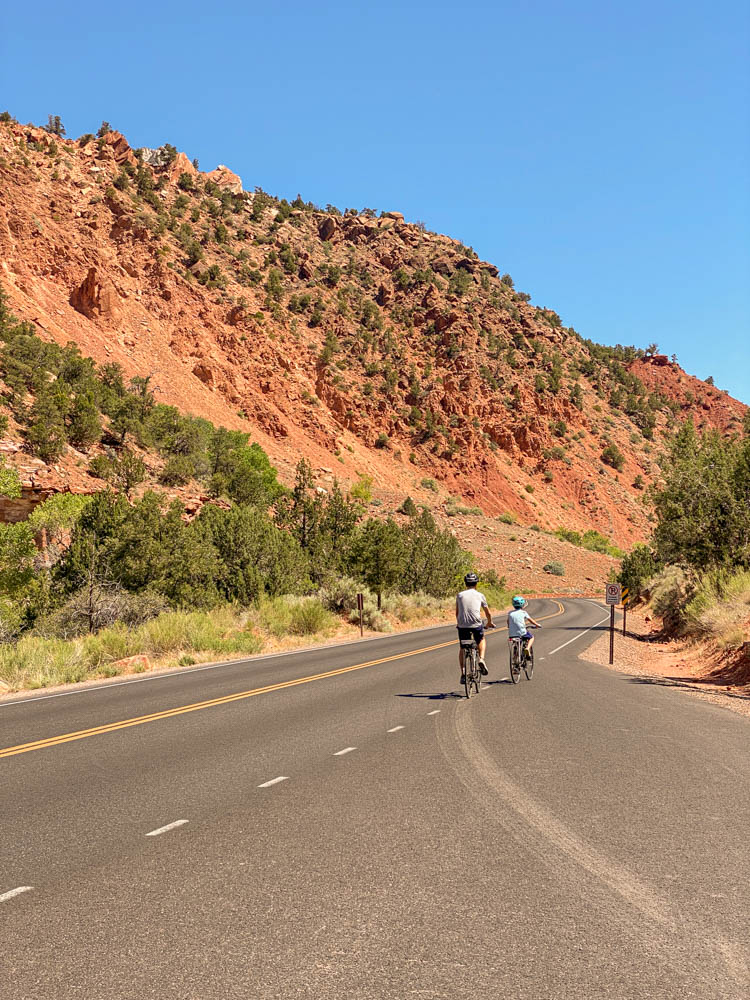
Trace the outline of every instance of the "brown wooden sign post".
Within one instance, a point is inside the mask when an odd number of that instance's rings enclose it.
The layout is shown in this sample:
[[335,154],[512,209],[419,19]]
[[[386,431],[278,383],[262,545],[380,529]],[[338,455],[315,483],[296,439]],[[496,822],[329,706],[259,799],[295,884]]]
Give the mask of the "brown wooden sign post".
[[360,636],[363,637],[363,615],[364,597],[363,593],[357,593],[357,606],[359,613]]
[[605,601],[606,605],[610,606],[610,637],[609,664],[612,665],[614,657],[614,637],[615,615],[615,606],[619,604],[621,600],[621,588],[620,584],[614,583],[607,583],[605,591]]

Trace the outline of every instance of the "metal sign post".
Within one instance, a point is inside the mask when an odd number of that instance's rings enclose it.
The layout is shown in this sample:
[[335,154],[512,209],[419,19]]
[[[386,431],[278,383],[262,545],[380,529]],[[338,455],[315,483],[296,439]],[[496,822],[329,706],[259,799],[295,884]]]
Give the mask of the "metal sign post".
[[363,617],[364,597],[363,593],[357,593],[357,606],[359,613],[360,636],[363,637]]
[[629,600],[629,588],[622,588],[621,601],[623,608],[623,626],[622,633],[624,637],[627,633],[626,629],[627,615],[627,607]]
[[615,606],[619,604],[621,600],[621,588],[620,584],[614,583],[607,583],[605,593],[605,601],[606,605],[610,606],[610,639],[609,664],[612,665],[614,657],[614,637],[615,615]]

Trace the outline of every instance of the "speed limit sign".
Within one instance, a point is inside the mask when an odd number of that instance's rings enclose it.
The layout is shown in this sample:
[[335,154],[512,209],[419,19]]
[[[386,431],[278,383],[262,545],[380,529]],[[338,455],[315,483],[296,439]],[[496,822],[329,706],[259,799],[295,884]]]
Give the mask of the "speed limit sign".
[[617,583],[610,583],[606,585],[605,600],[606,605],[619,605],[621,598],[621,585]]

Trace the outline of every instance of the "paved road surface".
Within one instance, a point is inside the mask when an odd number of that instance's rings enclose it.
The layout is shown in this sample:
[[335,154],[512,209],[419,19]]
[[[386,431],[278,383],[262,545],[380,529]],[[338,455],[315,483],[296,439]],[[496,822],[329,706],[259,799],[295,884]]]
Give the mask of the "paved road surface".
[[468,703],[459,694],[453,629],[444,628],[112,685],[0,706],[0,992],[4,1000],[219,1000],[469,998],[560,998],[745,1000],[750,994],[749,742],[747,720],[678,692],[577,661],[606,612],[592,601],[533,602],[533,615],[548,616],[537,638],[537,669],[532,683],[508,684],[505,634],[490,637],[490,685]]

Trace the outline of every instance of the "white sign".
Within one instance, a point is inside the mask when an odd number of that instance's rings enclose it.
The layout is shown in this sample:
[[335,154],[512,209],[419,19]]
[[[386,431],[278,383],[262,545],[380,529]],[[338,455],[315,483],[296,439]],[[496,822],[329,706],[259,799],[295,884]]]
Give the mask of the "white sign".
[[607,605],[619,605],[621,598],[621,585],[616,583],[608,583],[606,587],[605,601]]

